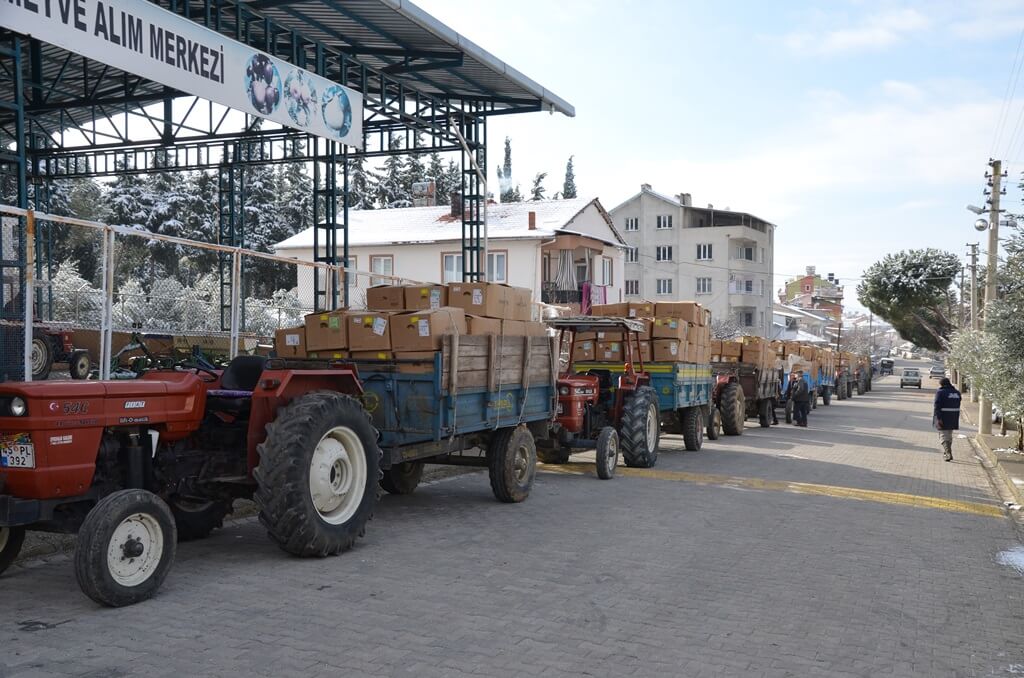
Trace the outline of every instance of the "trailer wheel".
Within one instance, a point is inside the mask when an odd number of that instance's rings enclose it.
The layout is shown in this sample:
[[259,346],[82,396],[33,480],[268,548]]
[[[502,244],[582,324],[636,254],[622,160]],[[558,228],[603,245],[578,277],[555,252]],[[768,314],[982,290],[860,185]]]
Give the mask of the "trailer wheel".
[[660,418],[657,395],[653,388],[644,386],[637,389],[634,394],[625,405],[620,426],[620,438],[623,460],[628,467],[653,468],[657,460],[660,435]]
[[538,459],[543,463],[548,464],[565,464],[569,461],[571,453],[569,449],[563,447],[559,447],[554,449],[548,448],[537,448]]
[[384,471],[380,483],[381,488],[390,494],[405,495],[412,494],[420,482],[424,471],[425,463],[421,461],[411,461],[397,464]]
[[763,428],[769,428],[771,424],[771,409],[772,405],[770,399],[762,399],[759,403],[759,410],[758,414],[759,426]]
[[689,451],[698,451],[702,448],[704,433],[704,417],[702,408],[698,406],[685,409],[682,416],[683,426],[683,433],[685,449]]
[[31,372],[32,380],[37,381],[46,380],[50,373],[53,362],[53,350],[49,340],[46,335],[40,332],[33,332],[31,348]]
[[165,502],[155,495],[141,488],[116,491],[100,500],[87,515],[78,533],[78,541],[75,553],[75,574],[81,590],[95,602],[111,607],[120,607],[137,603],[152,597],[161,585],[173,562],[176,549],[176,529],[172,512]]
[[858,379],[856,383],[856,393],[858,396],[863,395],[865,391],[864,384],[862,379]]
[[831,388],[825,387],[822,393],[822,402],[823,406],[830,406],[832,397],[832,393]]
[[730,382],[724,386],[720,398],[720,407],[722,415],[723,432],[727,435],[734,436],[742,435],[744,427],[746,408],[743,391],[737,382]]
[[78,380],[83,380],[88,378],[91,368],[91,362],[88,351],[82,349],[73,351],[68,363],[70,378]]
[[531,491],[536,472],[536,447],[533,435],[525,425],[503,428],[492,436],[487,449],[487,455],[490,484],[494,495],[499,501],[507,503],[516,503],[524,501]]
[[232,510],[232,502],[190,497],[182,495],[174,495],[167,500],[175,520],[179,542],[196,540],[206,538],[215,529],[223,526],[223,520]]
[[613,479],[619,456],[619,438],[618,433],[612,426],[606,426],[601,429],[596,442],[596,469],[599,479]]
[[847,379],[846,388],[846,395],[847,399],[853,398],[853,382]]
[[720,438],[722,431],[722,417],[718,407],[712,404],[710,407],[710,413],[707,417],[707,426],[706,435],[707,439],[714,441]]
[[300,556],[329,556],[348,550],[364,532],[376,502],[381,452],[377,444],[377,434],[366,411],[356,399],[338,392],[314,391],[297,398],[278,410],[275,419],[267,425],[267,438],[258,448],[260,463],[253,473],[259,487],[253,497],[260,510],[259,518],[273,541],[286,552]]
[[10,567],[21,550],[25,536],[25,527],[0,527],[0,574]]
[[785,407],[785,422],[790,425],[793,421],[794,409],[794,404],[791,399],[787,401]]

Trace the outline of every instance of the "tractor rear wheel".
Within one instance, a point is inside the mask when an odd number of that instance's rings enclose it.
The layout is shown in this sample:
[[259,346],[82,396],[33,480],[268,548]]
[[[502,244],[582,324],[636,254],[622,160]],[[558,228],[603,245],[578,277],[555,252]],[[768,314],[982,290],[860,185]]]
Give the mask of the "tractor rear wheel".
[[852,381],[848,380],[846,384],[846,395],[847,399],[853,398],[853,385]]
[[863,379],[858,379],[856,383],[856,394],[859,396],[865,394],[865,387]]
[[529,495],[536,475],[536,447],[534,438],[530,430],[524,425],[501,429],[491,436],[487,449],[487,455],[490,484],[494,495],[499,501],[507,503],[516,503],[524,501]]
[[653,468],[657,460],[660,435],[660,418],[657,395],[653,388],[645,386],[637,389],[633,395],[625,405],[620,426],[620,438],[623,460],[628,467]]
[[762,399],[759,403],[758,412],[759,426],[763,428],[769,428],[771,425],[772,415],[771,411],[772,403],[770,399]]
[[22,547],[24,540],[26,531],[24,527],[0,527],[0,575],[14,562]]
[[69,374],[72,379],[83,380],[88,378],[91,368],[91,362],[88,351],[79,349],[73,352],[68,362]]
[[75,555],[75,573],[81,590],[95,602],[111,607],[120,607],[134,604],[152,597],[161,585],[172,565],[176,549],[176,529],[172,512],[165,502],[156,495],[141,489],[128,489],[115,492],[101,499],[87,515],[79,531]]
[[384,471],[380,483],[381,488],[390,494],[405,495],[412,494],[422,479],[425,463],[421,461],[412,461],[396,464]]
[[682,415],[684,444],[687,451],[698,451],[702,448],[704,433],[704,417],[702,408],[698,406],[686,408]]
[[742,435],[744,427],[746,408],[743,391],[738,383],[730,382],[723,387],[720,397],[720,407],[722,414],[723,431],[727,435],[733,436]]
[[613,479],[619,456],[619,438],[618,433],[612,426],[606,426],[601,429],[596,442],[596,471],[599,479]]
[[381,453],[377,444],[377,434],[364,407],[352,396],[330,391],[313,391],[297,398],[278,410],[275,420],[267,425],[267,438],[258,448],[260,463],[253,473],[259,487],[253,498],[260,510],[259,517],[269,536],[281,548],[292,555],[322,557],[347,551],[363,535],[376,503]]
[[232,510],[232,501],[206,499],[181,495],[174,495],[167,500],[175,520],[179,542],[195,540],[206,538],[215,529],[223,526],[223,520]]
[[722,433],[722,417],[719,408],[712,403],[709,407],[710,414],[706,415],[707,423],[706,437],[710,440],[718,440]]
[[31,347],[31,377],[33,381],[42,381],[47,379],[52,368],[54,355],[52,346],[47,336],[41,332],[34,332]]

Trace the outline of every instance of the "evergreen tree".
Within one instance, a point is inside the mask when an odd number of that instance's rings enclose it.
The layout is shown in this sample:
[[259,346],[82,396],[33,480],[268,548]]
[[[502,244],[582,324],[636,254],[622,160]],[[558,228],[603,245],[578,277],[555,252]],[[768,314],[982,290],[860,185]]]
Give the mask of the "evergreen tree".
[[570,156],[566,165],[565,176],[562,192],[562,197],[566,199],[572,199],[577,197],[577,188],[575,183],[574,166],[574,156]]
[[[400,176],[403,192],[407,193],[410,197],[410,205],[412,200],[413,190],[413,184],[425,181],[426,177],[426,171],[418,154],[410,153],[403,158]],[[414,147],[418,147],[422,145],[422,134],[417,132]]]
[[348,197],[350,209],[361,210],[370,210],[375,208],[373,178],[366,168],[366,159],[364,155],[350,155],[348,162],[349,190]]
[[411,194],[403,187],[403,157],[395,152],[401,148],[401,138],[392,134],[389,143],[389,150],[393,152],[384,162],[381,172],[376,173],[374,184],[378,202],[383,209],[406,207],[411,206]]
[[[313,186],[304,161],[297,161],[286,164],[282,171],[280,179],[281,187],[281,199],[280,212],[282,223],[291,230],[291,234],[298,233],[311,225],[312,215]],[[293,157],[300,157],[304,154],[301,140],[293,140]]]
[[530,200],[533,201],[538,201],[545,200],[545,189],[542,183],[547,176],[547,172],[541,172],[536,175],[533,181]]
[[[107,190],[107,203],[110,208],[110,224],[126,226],[138,230],[144,230],[152,205],[152,197],[148,192],[144,178],[139,175],[125,172],[119,175]],[[120,280],[127,276],[139,275],[147,263],[149,257],[146,242],[143,238],[120,236],[116,239],[115,254],[115,275]],[[127,169],[119,163],[121,171]]]
[[513,191],[512,184],[512,167],[510,138],[506,136],[505,141],[503,166],[497,169],[497,174],[499,182],[500,194],[500,198],[501,202],[517,202],[522,200],[518,190],[518,185]]
[[454,160],[450,160],[447,168],[444,174],[444,188],[443,201],[439,199],[440,204],[450,204],[450,197],[452,193],[461,193],[463,185],[462,181],[463,179],[460,167]]
[[[152,205],[145,223],[146,229],[154,233],[180,238],[185,228],[185,221],[190,203],[190,198],[186,191],[182,173],[177,171],[157,171],[150,172],[146,184]],[[182,253],[180,246],[153,240],[150,244],[150,281],[154,281],[158,275],[165,274],[173,275],[177,272],[179,258]],[[170,164],[165,153],[161,151],[157,153],[154,159],[155,168],[166,168]]]
[[[182,237],[205,243],[217,243],[219,235],[219,219],[217,174],[200,171],[186,175],[186,192],[189,198]],[[182,254],[179,264],[179,269],[183,283],[192,284],[202,276],[216,269],[218,264],[218,255],[212,251],[200,248],[191,248]]]
[[437,204],[447,204],[449,200],[449,191],[446,185],[445,168],[439,153],[435,151],[429,155],[426,170],[426,176],[427,180],[433,180],[435,185],[435,194]]
[[[245,181],[245,200],[243,214],[243,247],[263,252],[271,252],[274,245],[293,234],[290,225],[285,222],[278,209],[278,196],[280,192],[277,174],[270,165],[249,165],[242,170]],[[245,278],[247,295],[268,297],[277,289],[293,287],[294,283],[287,266],[263,259],[250,258],[245,262],[246,270]]]

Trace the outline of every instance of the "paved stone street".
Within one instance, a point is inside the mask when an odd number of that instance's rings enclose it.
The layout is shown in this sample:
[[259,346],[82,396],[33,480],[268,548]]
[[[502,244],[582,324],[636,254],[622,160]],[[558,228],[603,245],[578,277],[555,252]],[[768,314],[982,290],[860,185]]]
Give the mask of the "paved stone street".
[[680,437],[668,437],[654,472],[622,471],[612,482],[598,481],[584,461],[542,474],[528,502],[506,506],[492,500],[485,475],[475,472],[424,486],[411,497],[385,497],[358,549],[335,559],[304,560],[288,557],[271,545],[253,518],[233,522],[206,541],[181,545],[176,565],[156,599],[124,610],[100,609],[79,592],[67,556],[15,566],[0,582],[0,676],[181,676],[186,675],[343,676],[1003,676],[1024,674],[1024,577],[996,562],[996,555],[1019,544],[966,438],[955,440],[955,463],[943,463],[929,419],[933,380],[920,391],[900,391],[897,376],[877,381],[874,392],[813,411],[809,429],[748,427],[745,436],[709,442],[700,453],[683,453]]

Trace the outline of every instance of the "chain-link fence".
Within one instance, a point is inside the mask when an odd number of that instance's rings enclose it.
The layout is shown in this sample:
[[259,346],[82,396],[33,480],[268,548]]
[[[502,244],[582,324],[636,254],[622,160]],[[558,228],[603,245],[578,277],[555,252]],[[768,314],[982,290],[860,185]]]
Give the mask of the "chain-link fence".
[[[218,363],[242,353],[269,353],[276,329],[300,326],[309,312],[343,306],[348,286],[349,307],[360,308],[365,301],[365,288],[380,283],[419,283],[412,280],[163,235],[136,229],[0,206],[3,285],[0,324],[0,379],[16,380],[56,376],[111,378],[127,373],[133,359],[143,354],[138,338],[157,357]],[[81,355],[87,355],[92,369],[81,372]],[[26,308],[24,289],[34,289],[30,306]]]

